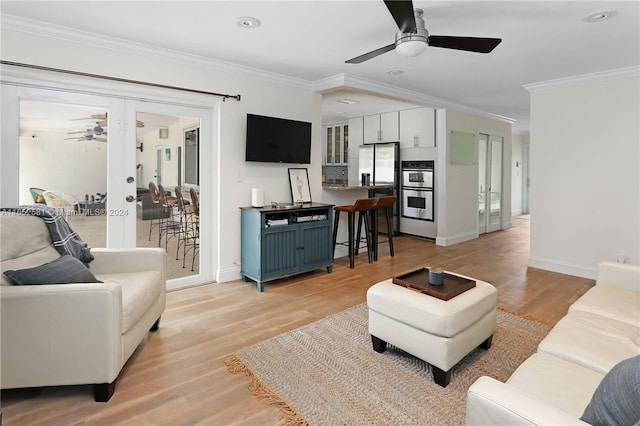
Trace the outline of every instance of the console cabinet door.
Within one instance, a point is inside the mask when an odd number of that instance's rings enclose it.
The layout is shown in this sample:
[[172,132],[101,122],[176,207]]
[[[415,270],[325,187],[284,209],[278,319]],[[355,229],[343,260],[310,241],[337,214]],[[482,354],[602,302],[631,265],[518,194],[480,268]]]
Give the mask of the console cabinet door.
[[302,270],[318,268],[325,266],[329,263],[332,263],[332,243],[331,220],[323,220],[325,221],[313,222],[299,225],[300,233],[300,240],[299,244],[300,250],[300,265]]
[[264,229],[262,237],[261,246],[262,257],[261,258],[261,276],[263,280],[294,274],[299,271],[299,245],[298,226],[294,225],[285,225],[281,226],[276,226]]

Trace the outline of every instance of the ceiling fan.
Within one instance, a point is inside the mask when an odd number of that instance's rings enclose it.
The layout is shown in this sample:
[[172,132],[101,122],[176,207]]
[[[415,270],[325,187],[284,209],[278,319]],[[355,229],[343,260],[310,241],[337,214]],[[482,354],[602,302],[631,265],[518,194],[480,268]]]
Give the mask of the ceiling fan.
[[82,132],[72,132],[68,134],[77,133],[84,133],[82,136],[78,137],[78,136],[70,138],[65,138],[65,140],[73,140],[82,141],[87,140],[89,141],[94,140],[100,142],[107,142],[107,138],[105,137],[97,136],[92,133],[91,129],[88,129],[86,133]]
[[85,133],[97,135],[106,135],[107,133],[105,129],[99,124],[101,123],[97,121],[95,126],[92,128],[87,128],[86,130],[82,131],[69,132],[68,134],[74,134]]
[[412,0],[384,0],[385,4],[395,21],[399,29],[395,37],[395,42],[391,44],[345,61],[345,63],[358,64],[395,49],[400,54],[404,56],[416,56],[421,53],[429,46],[483,53],[490,53],[502,40],[498,38],[489,38],[431,35],[426,29],[422,10],[413,8]]
[[[73,119],[76,120],[100,120],[96,122],[97,127],[107,127],[108,125],[107,117],[107,113],[103,113],[105,114],[94,114],[89,117],[83,118]],[[144,122],[140,121],[141,120],[136,120],[136,128],[140,128],[144,127]]]

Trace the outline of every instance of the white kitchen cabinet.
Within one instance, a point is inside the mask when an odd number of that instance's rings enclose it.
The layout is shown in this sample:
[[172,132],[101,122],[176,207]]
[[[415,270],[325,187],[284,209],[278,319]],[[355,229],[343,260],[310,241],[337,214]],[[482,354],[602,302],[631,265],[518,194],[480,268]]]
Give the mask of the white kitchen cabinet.
[[346,124],[341,124],[326,126],[323,127],[324,133],[324,154],[325,164],[347,164],[349,157],[349,125],[345,123]]
[[349,160],[357,159],[359,155],[359,146],[364,143],[364,138],[363,117],[350,118],[348,122],[349,134]]
[[397,111],[390,112],[366,116],[365,115],[363,123],[364,131],[364,143],[391,142],[397,142],[399,139],[399,112]]
[[435,147],[435,108],[423,107],[421,108],[410,109],[400,111],[400,148],[427,147]]

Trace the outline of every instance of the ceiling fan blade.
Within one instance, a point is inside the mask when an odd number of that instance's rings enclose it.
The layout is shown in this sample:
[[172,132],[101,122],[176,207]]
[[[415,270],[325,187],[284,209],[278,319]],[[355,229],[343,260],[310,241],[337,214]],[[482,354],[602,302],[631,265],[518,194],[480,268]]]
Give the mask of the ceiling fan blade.
[[395,43],[391,44],[375,50],[345,61],[347,63],[358,64],[373,58],[387,52],[395,49]]
[[428,44],[429,46],[475,52],[482,53],[489,53],[503,40],[498,38],[463,37],[430,35],[428,38]]
[[107,142],[107,138],[97,137],[96,137],[92,139],[100,142]]
[[416,33],[416,25],[412,0],[384,0],[384,2],[395,21],[400,31],[404,33]]

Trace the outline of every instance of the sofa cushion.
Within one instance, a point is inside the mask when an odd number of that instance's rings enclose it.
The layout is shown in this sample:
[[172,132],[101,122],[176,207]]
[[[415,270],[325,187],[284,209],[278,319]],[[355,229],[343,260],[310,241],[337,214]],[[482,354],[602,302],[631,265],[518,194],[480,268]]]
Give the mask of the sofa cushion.
[[597,388],[581,419],[589,424],[597,426],[614,425],[637,425],[640,421],[640,355],[622,361],[612,368]]
[[[39,217],[17,215],[9,212],[1,212],[0,217],[0,268],[3,272],[7,270],[15,270],[36,267],[55,260],[60,257],[60,253],[53,247],[48,229],[43,221]],[[13,285],[12,281],[3,274],[0,274],[0,285]],[[24,237],[29,234],[29,238]]]
[[41,250],[46,247],[52,245],[50,234],[45,223],[41,218],[34,216],[19,215],[11,212],[3,212],[0,216],[0,239],[3,243],[0,246],[0,261],[4,262],[8,260],[19,258]]
[[581,415],[588,404],[595,390],[603,378],[603,374],[579,365],[543,352],[534,354],[518,367],[506,383],[513,387],[520,389],[523,393],[552,406],[559,408],[573,415],[577,418]]
[[540,343],[537,349],[582,365],[605,374],[613,368],[617,363],[640,353],[640,327],[625,323],[588,312],[578,311],[571,311],[565,317],[561,319],[545,338]]
[[84,264],[74,257],[70,255],[64,255],[51,262],[32,268],[17,270],[8,270],[4,271],[4,275],[8,277],[14,284],[21,285],[37,285],[58,284],[81,283],[100,283]]
[[589,312],[640,327],[640,293],[632,290],[611,286],[599,285],[592,288],[574,303],[570,306],[569,311],[580,311]]
[[141,272],[132,272],[108,274],[101,274],[97,276],[98,278],[106,283],[116,283],[121,287],[122,295],[122,334],[126,333],[137,323],[147,310],[160,295],[165,284],[161,279],[161,273],[158,271],[143,271]]

